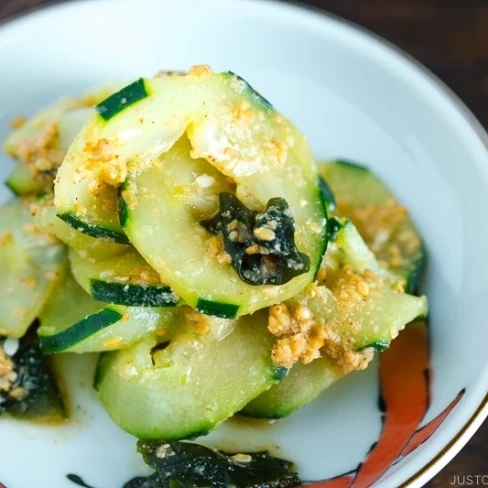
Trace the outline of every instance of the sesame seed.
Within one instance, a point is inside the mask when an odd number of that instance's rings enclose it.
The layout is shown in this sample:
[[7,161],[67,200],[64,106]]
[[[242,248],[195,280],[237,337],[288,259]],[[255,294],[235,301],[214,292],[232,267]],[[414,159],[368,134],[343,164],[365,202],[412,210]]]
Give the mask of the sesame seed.
[[233,461],[239,463],[249,463],[252,461],[252,457],[250,455],[244,454],[237,454],[229,458]]
[[14,388],[9,392],[9,397],[15,400],[19,401],[23,399],[27,396],[27,390],[24,388],[19,386]]
[[105,270],[99,273],[99,277],[103,280],[111,277],[115,275],[115,271],[112,269],[107,269],[109,270]]
[[202,188],[208,188],[212,186],[215,182],[215,180],[213,177],[206,174],[205,174],[198,176],[195,181],[196,181],[197,185],[201,187]]
[[16,116],[10,123],[10,128],[14,130],[18,129],[22,127],[26,124],[27,120],[27,118],[23,116]]
[[255,237],[261,240],[266,241],[271,241],[275,239],[276,239],[276,235],[274,231],[266,227],[262,227],[254,229],[253,233]]
[[24,285],[25,286],[30,289],[34,289],[36,287],[37,283],[37,281],[35,277],[27,277],[23,279],[22,282]]
[[213,73],[213,72],[210,66],[206,65],[197,65],[191,67],[188,73],[191,76],[200,76],[209,75]]
[[369,288],[368,284],[364,281],[359,281],[357,284],[357,289],[360,294],[364,297],[367,297],[369,294]]
[[19,348],[19,340],[14,338],[7,338],[3,344],[3,348],[6,354],[11,357],[15,355]]
[[116,337],[114,338],[110,338],[104,341],[103,343],[103,347],[109,349],[113,349],[120,348],[123,343],[121,339]]

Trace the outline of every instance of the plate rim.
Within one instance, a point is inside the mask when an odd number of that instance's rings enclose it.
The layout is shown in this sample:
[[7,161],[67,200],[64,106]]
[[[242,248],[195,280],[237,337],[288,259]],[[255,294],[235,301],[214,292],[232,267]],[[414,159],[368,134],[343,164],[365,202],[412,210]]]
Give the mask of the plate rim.
[[[467,124],[484,148],[488,162],[488,132],[464,101],[443,81],[421,62],[391,41],[363,26],[341,16],[297,0],[207,0],[207,3],[252,5],[254,9],[271,8],[279,11],[290,10],[297,16],[318,18],[322,22],[333,22],[347,30],[350,35],[356,33],[371,41],[376,41],[383,50],[394,56],[413,72],[421,76],[423,82],[430,82],[433,88],[444,97],[447,102]],[[397,479],[399,488],[420,488],[450,462],[468,442],[488,416],[488,394],[485,394],[471,409],[468,404],[460,411],[473,411],[449,437],[448,442],[443,442],[435,454],[421,462],[422,466],[407,477],[406,469],[402,469],[381,481],[375,486],[387,488],[388,483]],[[15,29],[15,25],[31,21],[53,12],[75,8],[83,8],[87,5],[129,3],[134,0],[55,0],[46,5],[38,5],[8,16],[0,21],[0,51],[5,27]],[[140,3],[153,3],[160,6],[166,3],[171,8],[171,0],[139,0]],[[486,383],[484,391],[488,391],[488,374],[481,374],[478,385],[482,383],[484,378]],[[200,4],[198,0],[179,0],[181,4]],[[483,372],[488,373],[488,360]]]

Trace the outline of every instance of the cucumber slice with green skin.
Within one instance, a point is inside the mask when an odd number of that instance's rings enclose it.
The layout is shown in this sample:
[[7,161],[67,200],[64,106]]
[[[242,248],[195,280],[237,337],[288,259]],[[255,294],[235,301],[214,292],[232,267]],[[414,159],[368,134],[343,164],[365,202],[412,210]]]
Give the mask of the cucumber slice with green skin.
[[131,248],[128,246],[101,239],[96,239],[78,231],[57,217],[55,208],[50,195],[46,195],[33,204],[33,212],[35,215],[35,221],[40,229],[56,237],[78,253],[85,259],[96,260],[104,260],[109,259],[126,252]]
[[18,162],[16,166],[7,179],[5,183],[8,188],[17,196],[24,196],[42,191],[46,188],[53,185],[53,182],[45,179],[37,179],[33,177],[31,172],[26,164],[22,162]]
[[162,309],[146,309],[108,305],[96,301],[79,286],[70,274],[66,273],[63,279],[49,299],[40,316],[41,326],[38,331],[41,350],[46,354],[66,352],[84,353],[116,350],[129,345],[156,331],[164,332],[164,328],[172,323],[173,317],[171,313]]
[[[51,105],[35,114],[20,127],[14,130],[6,140],[4,146],[5,151],[11,156],[17,159],[23,160],[26,164],[29,162],[25,160],[26,155],[24,149],[25,145],[35,140],[43,135],[44,130],[53,124],[57,126],[64,115],[71,111],[81,108],[80,101],[75,98],[63,98],[55,102]],[[53,140],[55,148],[58,141],[57,135]]]
[[[30,144],[32,145],[46,127],[41,125],[35,128],[32,124],[27,123],[27,127],[15,133],[15,137],[11,137],[7,142],[7,151],[19,160],[15,168],[6,180],[6,184],[16,196],[25,196],[46,190],[52,192],[54,184],[54,176],[57,166],[50,169],[42,170],[35,166],[36,162],[35,158],[41,158],[41,154],[31,154],[27,152]],[[45,158],[57,158],[53,164],[60,164],[70,145],[94,109],[77,109],[63,115],[57,123],[58,132],[52,149],[46,150],[52,152],[46,153]],[[24,153],[18,151],[24,146]]]
[[102,404],[116,424],[128,432],[142,439],[180,440],[202,435],[214,428],[278,381],[277,374],[283,372],[274,366],[271,360],[272,337],[266,329],[267,311],[260,311],[253,315],[242,317],[236,321],[234,330],[219,340],[212,332],[216,324],[229,321],[207,317],[211,331],[203,334],[196,334],[183,318],[177,323],[173,340],[164,348],[158,348],[158,344],[165,341],[154,336],[134,345],[129,349],[103,355],[100,361],[97,376],[97,386]]
[[394,276],[405,281],[405,290],[409,293],[417,290],[424,266],[425,254],[421,240],[406,210],[399,204],[386,186],[366,167],[345,161],[336,161],[331,163],[319,165],[319,171],[330,187],[336,198],[337,202],[336,214],[351,219],[358,229],[367,244],[373,251],[379,261],[385,265]]
[[30,205],[33,199],[19,199],[0,207],[0,278],[2,285],[0,292],[0,335],[12,337],[22,337],[39,313],[59,279],[60,273],[66,262],[64,246],[47,234],[39,231],[30,213]]
[[[75,137],[89,117],[95,113],[93,106],[103,100],[121,86],[117,83],[109,86],[99,88],[80,97],[61,99],[32,117],[21,127],[13,132],[6,141],[5,148],[8,154],[22,162],[6,183],[15,192],[22,195],[44,188],[53,189],[53,177],[56,173]],[[85,225],[82,219],[77,218],[78,210],[71,214],[61,216],[75,227],[83,227],[85,233],[93,237],[108,239],[123,243],[128,243],[116,220],[112,227],[108,226],[104,232]],[[115,200],[116,192],[99,190],[98,207],[102,213]],[[115,206],[107,213],[113,215],[116,210]]]
[[[378,295],[365,299],[363,303],[348,312],[342,311],[334,298],[334,293],[323,285],[316,297],[297,297],[295,304],[302,303],[309,307],[315,317],[322,318],[327,318],[329,327],[340,336],[342,344],[350,346],[358,352],[371,347],[379,351],[388,348],[390,343],[408,323],[419,317],[425,317],[427,313],[427,305],[425,297],[417,297],[394,291],[385,286]],[[352,323],[359,327],[356,331],[348,325]],[[344,278],[342,273],[338,273],[337,278],[332,279]]]
[[[244,282],[231,265],[216,252],[214,243],[218,238],[205,230],[201,222],[214,215],[218,208],[219,195],[233,190],[223,176],[205,160],[190,158],[188,142],[184,137],[168,152],[161,156],[157,163],[135,177],[129,176],[122,192],[123,206],[122,222],[125,230],[135,247],[170,286],[189,304],[202,313],[229,318],[250,313],[295,295],[312,280],[317,268],[316,261],[326,243],[326,230],[317,223],[319,234],[309,230],[307,234],[298,232],[299,226],[297,218],[296,242],[301,252],[311,249],[306,240],[311,236],[318,241],[320,249],[307,253],[311,260],[311,270],[294,278],[283,285],[253,286]],[[305,219],[306,212],[302,211],[302,222],[314,223],[314,192],[318,190],[314,186],[312,194],[308,194],[310,209],[309,220]],[[214,182],[207,188],[199,188],[198,182],[202,179]]]
[[274,419],[286,417],[306,404],[314,400],[322,392],[338,380],[345,374],[335,361],[326,356],[314,360],[312,363],[306,365],[299,363],[295,365],[281,383],[277,384],[248,404],[240,413],[248,417]]
[[[239,307],[237,314],[248,313],[291,296],[313,280],[326,248],[326,214],[312,153],[303,135],[240,78],[231,73],[213,74],[201,68],[192,71],[191,75],[141,80],[110,102],[110,109],[88,121],[75,141],[59,171],[55,187],[55,203],[59,215],[75,215],[78,204],[78,218],[91,228],[110,229],[117,216],[103,214],[95,196],[97,186],[107,184],[117,186],[124,184],[121,218],[124,229],[130,240],[144,257],[185,301],[195,307],[200,300]],[[251,297],[247,291],[239,299],[239,285],[226,286],[233,273],[219,271],[224,265],[202,265],[200,258],[205,252],[197,222],[183,214],[187,223],[174,227],[174,220],[155,218],[156,203],[164,203],[165,212],[171,207],[171,215],[186,211],[175,209],[176,187],[167,196],[151,182],[158,172],[159,159],[168,155],[169,149],[186,133],[191,144],[187,159],[204,159],[223,175],[233,179],[236,196],[251,210],[263,211],[271,198],[283,198],[291,208],[296,224],[295,241],[299,250],[310,258],[310,270],[276,291],[257,289]],[[177,243],[177,249],[156,244],[156,237]],[[192,258],[184,259],[187,269],[183,270],[181,262],[189,252],[198,257],[191,268]],[[214,273],[227,277],[221,284],[215,277],[207,278]],[[206,275],[204,287],[192,282]],[[149,189],[146,194],[138,193],[138,187]],[[265,297],[266,293],[276,293],[275,298]],[[169,236],[174,229],[179,238]],[[135,92],[134,100],[127,96]],[[226,290],[216,290],[214,284]],[[114,108],[119,98],[118,111]],[[163,173],[166,162],[160,166]]]
[[60,99],[35,114],[22,125],[13,131],[5,141],[4,148],[9,155],[23,162],[28,168],[32,170],[32,174],[45,171],[44,166],[36,167],[36,159],[40,157],[51,159],[60,157],[59,165],[73,140],[93,111],[93,107],[120,88],[121,83],[113,83],[113,84],[96,88],[78,97],[68,97]]
[[132,249],[112,259],[103,261],[86,259],[82,258],[75,252],[71,250],[69,256],[72,272],[85,291],[97,300],[114,304],[139,307],[173,307],[179,305],[179,300],[170,287],[161,283],[159,276],[135,250]]
[[0,292],[0,334],[15,337],[21,337],[42,308],[52,288],[51,283],[46,274],[31,262],[28,255],[15,240],[7,238],[3,238],[0,244],[0,277],[2,284]]
[[[89,223],[85,222],[82,216],[86,211],[85,206],[79,213],[58,213],[57,216],[66,223],[78,231],[87,235],[93,238],[110,241],[120,244],[130,244],[129,240],[123,231],[116,215],[110,210],[99,210],[96,215],[93,221],[97,223]],[[105,188],[102,194],[98,195],[99,204],[102,206],[107,202],[111,208],[111,202],[115,202],[117,198],[117,191],[113,188]]]
[[97,105],[96,109],[102,119],[107,121],[138,101],[143,99],[149,96],[145,86],[144,79],[140,79],[135,82],[123,88],[110,96]]
[[[329,330],[341,340],[333,346],[343,345],[344,351],[348,349],[360,351],[370,348],[379,351],[388,348],[390,343],[407,324],[418,317],[427,316],[427,303],[425,297],[417,297],[392,290],[393,278],[388,279],[387,272],[376,261],[352,223],[342,218],[335,242],[330,243],[323,264],[325,271],[325,281],[313,290],[313,295],[305,292],[287,302],[287,306],[292,310],[300,304],[307,306],[315,318],[323,319]],[[263,418],[278,418],[286,416],[314,399],[334,382],[346,374],[347,369],[325,354],[308,365],[296,364],[284,380],[257,398],[243,409],[242,413],[247,416]],[[357,305],[344,309],[338,298],[341,294],[340,281],[348,278],[341,269],[343,265],[350,265],[356,273],[363,274],[367,269],[379,273],[383,280],[383,285],[374,290]]]
[[319,178],[319,185],[321,192],[323,198],[328,212],[333,212],[336,208],[336,204],[335,197],[331,189],[327,183],[321,175]]

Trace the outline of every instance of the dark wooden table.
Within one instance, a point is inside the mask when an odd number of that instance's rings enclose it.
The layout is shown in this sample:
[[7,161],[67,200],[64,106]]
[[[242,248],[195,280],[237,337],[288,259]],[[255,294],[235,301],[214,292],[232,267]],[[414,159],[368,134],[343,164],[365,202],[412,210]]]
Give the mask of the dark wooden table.
[[[360,24],[388,39],[418,59],[440,77],[463,99],[484,125],[488,128],[488,0],[304,0],[304,3],[320,7]],[[445,488],[452,485],[455,475],[488,475],[488,421],[455,459],[426,486]],[[0,20],[32,8],[53,3],[53,0],[0,0]]]

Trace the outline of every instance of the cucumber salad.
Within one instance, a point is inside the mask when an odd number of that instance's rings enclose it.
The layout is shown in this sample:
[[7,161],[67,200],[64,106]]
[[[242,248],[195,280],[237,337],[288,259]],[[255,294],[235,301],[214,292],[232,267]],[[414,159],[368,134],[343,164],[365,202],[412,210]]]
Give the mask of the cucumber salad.
[[265,487],[300,486],[289,462],[263,454],[224,454],[188,441],[205,435],[233,415],[275,420],[290,415],[348,373],[365,369],[414,319],[427,316],[427,298],[417,294],[424,264],[423,244],[406,210],[367,166],[340,160],[318,164],[304,135],[243,79],[232,72],[215,73],[207,66],[195,66],[188,73],[166,72],[122,86],[110,85],[79,97],[61,99],[29,119],[16,119],[4,146],[17,165],[6,181],[15,196],[0,208],[0,412],[27,419],[64,417],[63,401],[50,368],[51,359],[61,353],[100,354],[94,385],[104,409],[118,426],[139,439],[138,448],[156,474],[128,483],[127,487]]

